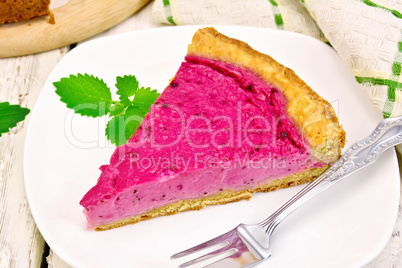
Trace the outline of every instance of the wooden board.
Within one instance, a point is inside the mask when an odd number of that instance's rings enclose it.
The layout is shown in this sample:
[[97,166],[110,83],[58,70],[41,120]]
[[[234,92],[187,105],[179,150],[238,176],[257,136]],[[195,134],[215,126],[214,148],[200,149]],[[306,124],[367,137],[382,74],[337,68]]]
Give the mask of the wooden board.
[[[9,133],[3,135],[0,139],[0,268],[38,267],[57,268],[70,268],[70,266],[57,256],[52,250],[45,247],[45,243],[31,215],[25,194],[23,172],[23,151],[26,132],[32,114],[28,114],[27,118]],[[58,63],[70,50],[68,46],[59,49],[55,49],[47,52],[20,57],[13,57],[0,60],[0,101],[8,101],[14,104],[19,104],[32,110],[37,99],[50,73]],[[117,25],[91,38],[92,39],[138,30],[163,26],[154,22],[151,14],[152,8],[151,2],[135,14]],[[53,4],[57,0],[52,0]],[[80,41],[77,46],[81,45]]]
[[49,17],[45,16],[16,23],[0,25],[0,58],[12,57],[36,53],[51,50],[79,42],[106,30],[126,19],[137,11],[146,4],[150,0],[70,0],[65,4],[52,10],[56,24],[48,23]]

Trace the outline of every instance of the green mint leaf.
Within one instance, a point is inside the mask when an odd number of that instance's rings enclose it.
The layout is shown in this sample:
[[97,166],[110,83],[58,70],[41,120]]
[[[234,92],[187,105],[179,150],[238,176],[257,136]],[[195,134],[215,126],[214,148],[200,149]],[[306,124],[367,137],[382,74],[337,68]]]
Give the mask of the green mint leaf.
[[9,130],[17,125],[17,123],[24,120],[26,116],[30,111],[29,109],[25,108],[23,108],[19,105],[10,105],[9,102],[0,102],[0,136],[5,133],[9,132]]
[[112,116],[116,116],[122,114],[124,111],[126,107],[125,105],[119,102],[114,104],[110,107],[109,112],[109,114]]
[[110,90],[104,81],[92,75],[84,74],[77,74],[76,76],[72,75],[53,83],[56,88],[56,93],[61,97],[61,101],[66,103],[67,107],[73,109],[76,113],[87,116],[96,117],[108,114],[112,117],[106,126],[106,136],[113,144],[120,145],[125,144],[139,126],[152,105],[160,95],[157,91],[150,88],[139,87],[139,83],[134,75],[127,75],[116,78],[116,86],[120,101],[113,101]]
[[133,105],[139,108],[148,112],[150,108],[152,105],[160,95],[156,90],[151,90],[151,88],[147,88],[141,87],[134,96]]
[[147,113],[148,112],[133,106],[127,108],[125,113],[121,115],[113,117],[107,124],[106,131],[106,135],[108,139],[114,144],[118,146],[125,144],[137,129],[143,120]]
[[111,98],[111,93],[109,88],[104,81],[92,75],[84,74],[77,74],[77,76],[71,75],[67,78],[61,78],[60,81],[53,83],[56,88],[56,93],[61,97],[61,101],[67,104],[67,107],[73,109],[76,113],[87,116],[96,117],[102,116],[108,113],[111,104],[114,103]]
[[150,108],[155,101],[160,95],[156,90],[151,90],[151,88],[146,88],[142,87],[136,91],[133,102],[131,104],[124,112],[114,117],[108,122],[106,130],[106,135],[108,139],[114,144],[118,146],[125,144],[137,129],[143,120],[145,116],[149,111]]
[[132,96],[137,92],[139,83],[138,81],[134,75],[126,75],[123,77],[117,77],[116,80],[117,83],[115,85],[117,89],[118,89],[116,93],[120,96],[119,98],[121,102],[127,106],[128,106],[132,103],[131,102],[128,98]]

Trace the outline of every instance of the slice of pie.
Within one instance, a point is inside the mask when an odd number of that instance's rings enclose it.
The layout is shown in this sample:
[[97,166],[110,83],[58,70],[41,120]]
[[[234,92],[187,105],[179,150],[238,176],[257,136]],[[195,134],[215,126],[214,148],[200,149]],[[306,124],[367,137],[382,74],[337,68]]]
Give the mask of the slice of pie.
[[0,3],[0,23],[5,23],[16,22],[24,20],[51,14],[50,9],[49,11],[50,0],[2,0]]
[[207,28],[196,31],[184,61],[168,86],[154,104],[140,126],[127,143],[117,148],[111,158],[110,164],[101,166],[102,173],[97,183],[81,200],[89,229],[104,230],[138,222],[155,217],[191,210],[198,210],[208,205],[223,204],[249,198],[256,192],[266,192],[311,181],[326,169],[329,164],[338,158],[345,141],[345,134],[331,105],[318,95],[291,70],[283,66],[270,57],[254,50],[245,43],[222,35],[213,28]]

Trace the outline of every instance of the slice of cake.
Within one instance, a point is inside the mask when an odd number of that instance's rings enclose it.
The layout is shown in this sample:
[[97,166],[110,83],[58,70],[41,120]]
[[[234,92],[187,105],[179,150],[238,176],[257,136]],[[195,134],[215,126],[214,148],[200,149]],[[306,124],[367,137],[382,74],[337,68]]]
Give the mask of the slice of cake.
[[127,143],[117,148],[112,156],[109,165],[101,166],[102,173],[97,183],[83,198],[80,203],[84,207],[89,229],[104,230],[138,222],[158,216],[174,214],[183,211],[198,210],[208,205],[223,204],[249,198],[256,192],[266,192],[311,181],[326,169],[329,164],[338,158],[345,141],[345,134],[330,104],[318,95],[291,70],[278,63],[270,57],[254,50],[245,43],[222,35],[213,28],[207,28],[196,31],[184,61],[168,86],[154,104],[140,126]]
[[23,20],[30,19],[41,16],[48,15],[50,14],[49,6],[50,4],[50,0],[2,0],[0,3],[0,23],[4,23],[17,22]]

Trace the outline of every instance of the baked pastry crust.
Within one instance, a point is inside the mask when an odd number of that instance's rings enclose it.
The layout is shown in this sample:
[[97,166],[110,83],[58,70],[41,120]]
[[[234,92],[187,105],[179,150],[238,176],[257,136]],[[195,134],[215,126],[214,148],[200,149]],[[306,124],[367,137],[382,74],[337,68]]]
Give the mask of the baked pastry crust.
[[225,62],[245,68],[254,72],[263,80],[279,89],[284,95],[288,102],[287,107],[287,113],[291,117],[301,133],[307,140],[313,149],[312,154],[319,160],[326,162],[331,162],[337,159],[340,155],[346,140],[346,135],[344,130],[339,124],[338,119],[334,110],[330,103],[329,103],[315,92],[301,79],[297,75],[294,71],[282,65],[269,56],[259,52],[250,47],[247,43],[225,36],[212,27],[207,27],[196,32],[193,37],[192,42],[188,47],[188,55],[192,55],[209,58]]
[[49,9],[50,0],[32,0],[28,1],[24,0],[4,0],[0,5],[0,23],[5,23],[18,22],[24,20],[46,15],[50,15],[51,13]]

